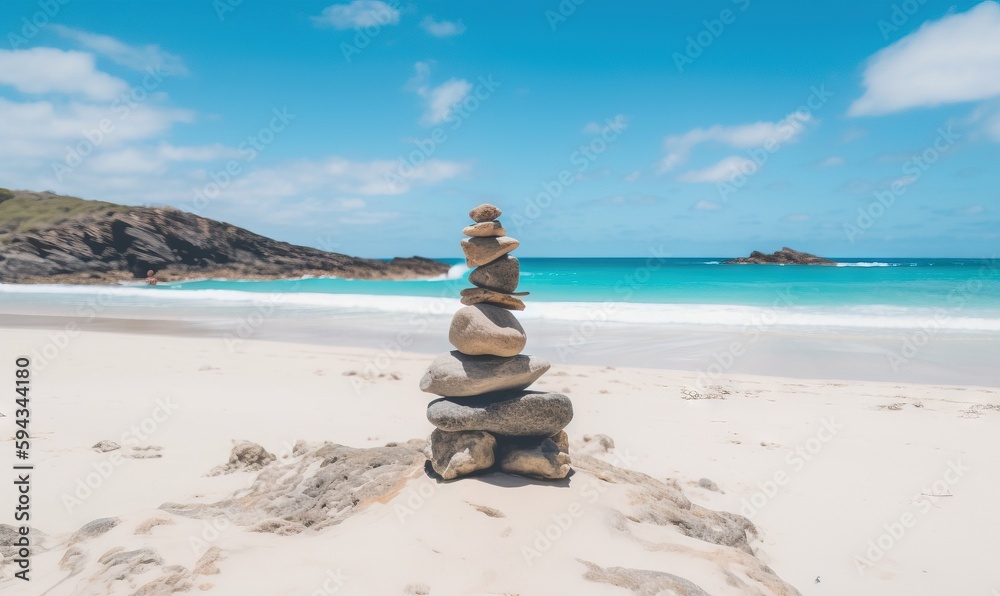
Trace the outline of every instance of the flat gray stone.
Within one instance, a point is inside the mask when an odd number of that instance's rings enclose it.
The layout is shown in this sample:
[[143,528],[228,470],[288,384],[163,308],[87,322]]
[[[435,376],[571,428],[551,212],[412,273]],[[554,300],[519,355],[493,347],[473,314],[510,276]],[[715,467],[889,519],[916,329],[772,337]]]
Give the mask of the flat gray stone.
[[472,237],[498,237],[506,235],[506,230],[498,220],[476,223],[466,227],[462,230],[464,235]]
[[482,431],[447,432],[436,428],[430,437],[431,461],[433,469],[446,481],[481,470],[489,468],[495,463],[496,440],[492,434]]
[[485,204],[482,204],[472,209],[469,213],[470,217],[476,222],[484,222],[498,219],[503,212],[497,207],[489,203]]
[[469,281],[478,287],[509,294],[515,291],[519,283],[519,276],[520,272],[518,258],[506,255],[498,259],[477,268],[470,273]]
[[489,263],[512,251],[518,247],[520,241],[508,236],[499,237],[478,237],[466,238],[461,241],[461,246],[466,256],[467,266],[475,267]]
[[420,382],[420,390],[438,395],[452,397],[472,396],[496,391],[524,389],[533,383],[550,368],[550,364],[540,357],[521,354],[513,357],[481,356],[469,356],[457,351],[453,351],[438,356],[431,364]]
[[428,420],[442,430],[453,432],[468,430],[482,430],[499,435],[518,436],[551,436],[563,429],[573,418],[572,404],[568,396],[556,393],[516,391],[487,394],[460,399],[440,398],[429,403],[427,411]]
[[487,304],[477,304],[461,308],[454,314],[449,331],[449,342],[462,353],[468,355],[491,355],[505,357],[517,356],[524,348],[526,343],[526,335],[522,326],[510,311],[500,307]]

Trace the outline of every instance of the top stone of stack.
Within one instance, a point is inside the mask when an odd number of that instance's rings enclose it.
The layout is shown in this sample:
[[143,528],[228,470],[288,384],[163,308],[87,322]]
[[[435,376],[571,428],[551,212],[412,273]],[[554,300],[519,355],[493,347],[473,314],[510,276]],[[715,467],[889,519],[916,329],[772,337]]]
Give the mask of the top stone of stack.
[[502,214],[502,211],[496,206],[489,204],[483,204],[476,207],[469,212],[470,217],[476,222],[479,223],[495,220]]
[[[466,256],[467,267],[480,267],[493,263],[519,246],[517,240],[506,235],[506,231],[498,219],[502,212],[498,207],[490,204],[483,204],[476,207],[469,212],[470,216],[476,223],[466,227],[463,232],[467,237],[460,243]],[[513,258],[514,268],[518,261]],[[496,291],[500,288],[489,288]],[[476,285],[483,286],[473,280]]]

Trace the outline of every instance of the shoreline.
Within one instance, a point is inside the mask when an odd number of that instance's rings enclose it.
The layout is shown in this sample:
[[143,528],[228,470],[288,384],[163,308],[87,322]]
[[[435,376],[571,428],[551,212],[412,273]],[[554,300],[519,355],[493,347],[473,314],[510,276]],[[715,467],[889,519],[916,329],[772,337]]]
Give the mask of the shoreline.
[[[697,391],[709,388],[721,376],[730,373],[809,379],[908,383],[979,387],[1000,387],[1000,376],[994,367],[1000,344],[996,333],[939,332],[927,335],[905,330],[822,329],[778,327],[754,328],[627,324],[527,319],[533,329],[526,350],[542,355],[555,365],[612,365],[698,373]],[[198,318],[153,318],[147,313],[135,318],[114,317],[92,307],[77,316],[12,314],[0,313],[0,329],[45,330],[49,338],[31,349],[43,358],[55,349],[65,336],[86,332],[102,332],[210,339],[229,352],[252,340],[377,351],[387,354],[406,352],[432,355],[453,349],[446,339],[451,313],[383,312],[348,311],[304,316],[278,316],[258,303],[242,310],[200,313]]]

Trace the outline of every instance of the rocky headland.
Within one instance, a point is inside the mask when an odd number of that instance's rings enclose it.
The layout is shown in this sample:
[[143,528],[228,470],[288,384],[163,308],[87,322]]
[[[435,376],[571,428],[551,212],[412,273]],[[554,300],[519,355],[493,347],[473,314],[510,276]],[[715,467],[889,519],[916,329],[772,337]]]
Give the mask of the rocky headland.
[[230,224],[202,217],[170,207],[133,207],[44,193],[0,190],[0,283],[70,283],[99,284],[141,280],[150,269],[163,281],[210,278],[223,279],[285,279],[306,276],[326,276],[357,279],[397,280],[433,277],[447,273],[450,265],[420,257],[398,258],[387,261],[354,257],[274,240]]

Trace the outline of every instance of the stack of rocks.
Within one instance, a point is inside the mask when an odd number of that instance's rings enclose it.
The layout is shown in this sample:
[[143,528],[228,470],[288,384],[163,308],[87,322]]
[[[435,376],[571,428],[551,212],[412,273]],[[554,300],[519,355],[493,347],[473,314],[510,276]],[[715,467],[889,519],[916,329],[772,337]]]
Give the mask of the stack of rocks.
[[461,302],[466,305],[454,314],[448,339],[457,349],[435,358],[419,384],[423,391],[442,396],[428,404],[427,417],[436,428],[430,442],[432,468],[445,480],[495,467],[503,472],[547,479],[559,479],[567,476],[570,470],[568,439],[564,429],[574,416],[571,401],[563,394],[525,390],[550,368],[550,364],[539,357],[521,354],[526,342],[525,331],[511,311],[526,308],[521,299],[528,292],[515,292],[519,282],[519,261],[510,254],[520,243],[509,237],[498,219],[502,211],[493,205],[483,204],[469,212],[475,223],[465,228],[462,246],[469,267],[475,267],[468,278],[476,287],[461,291]]

